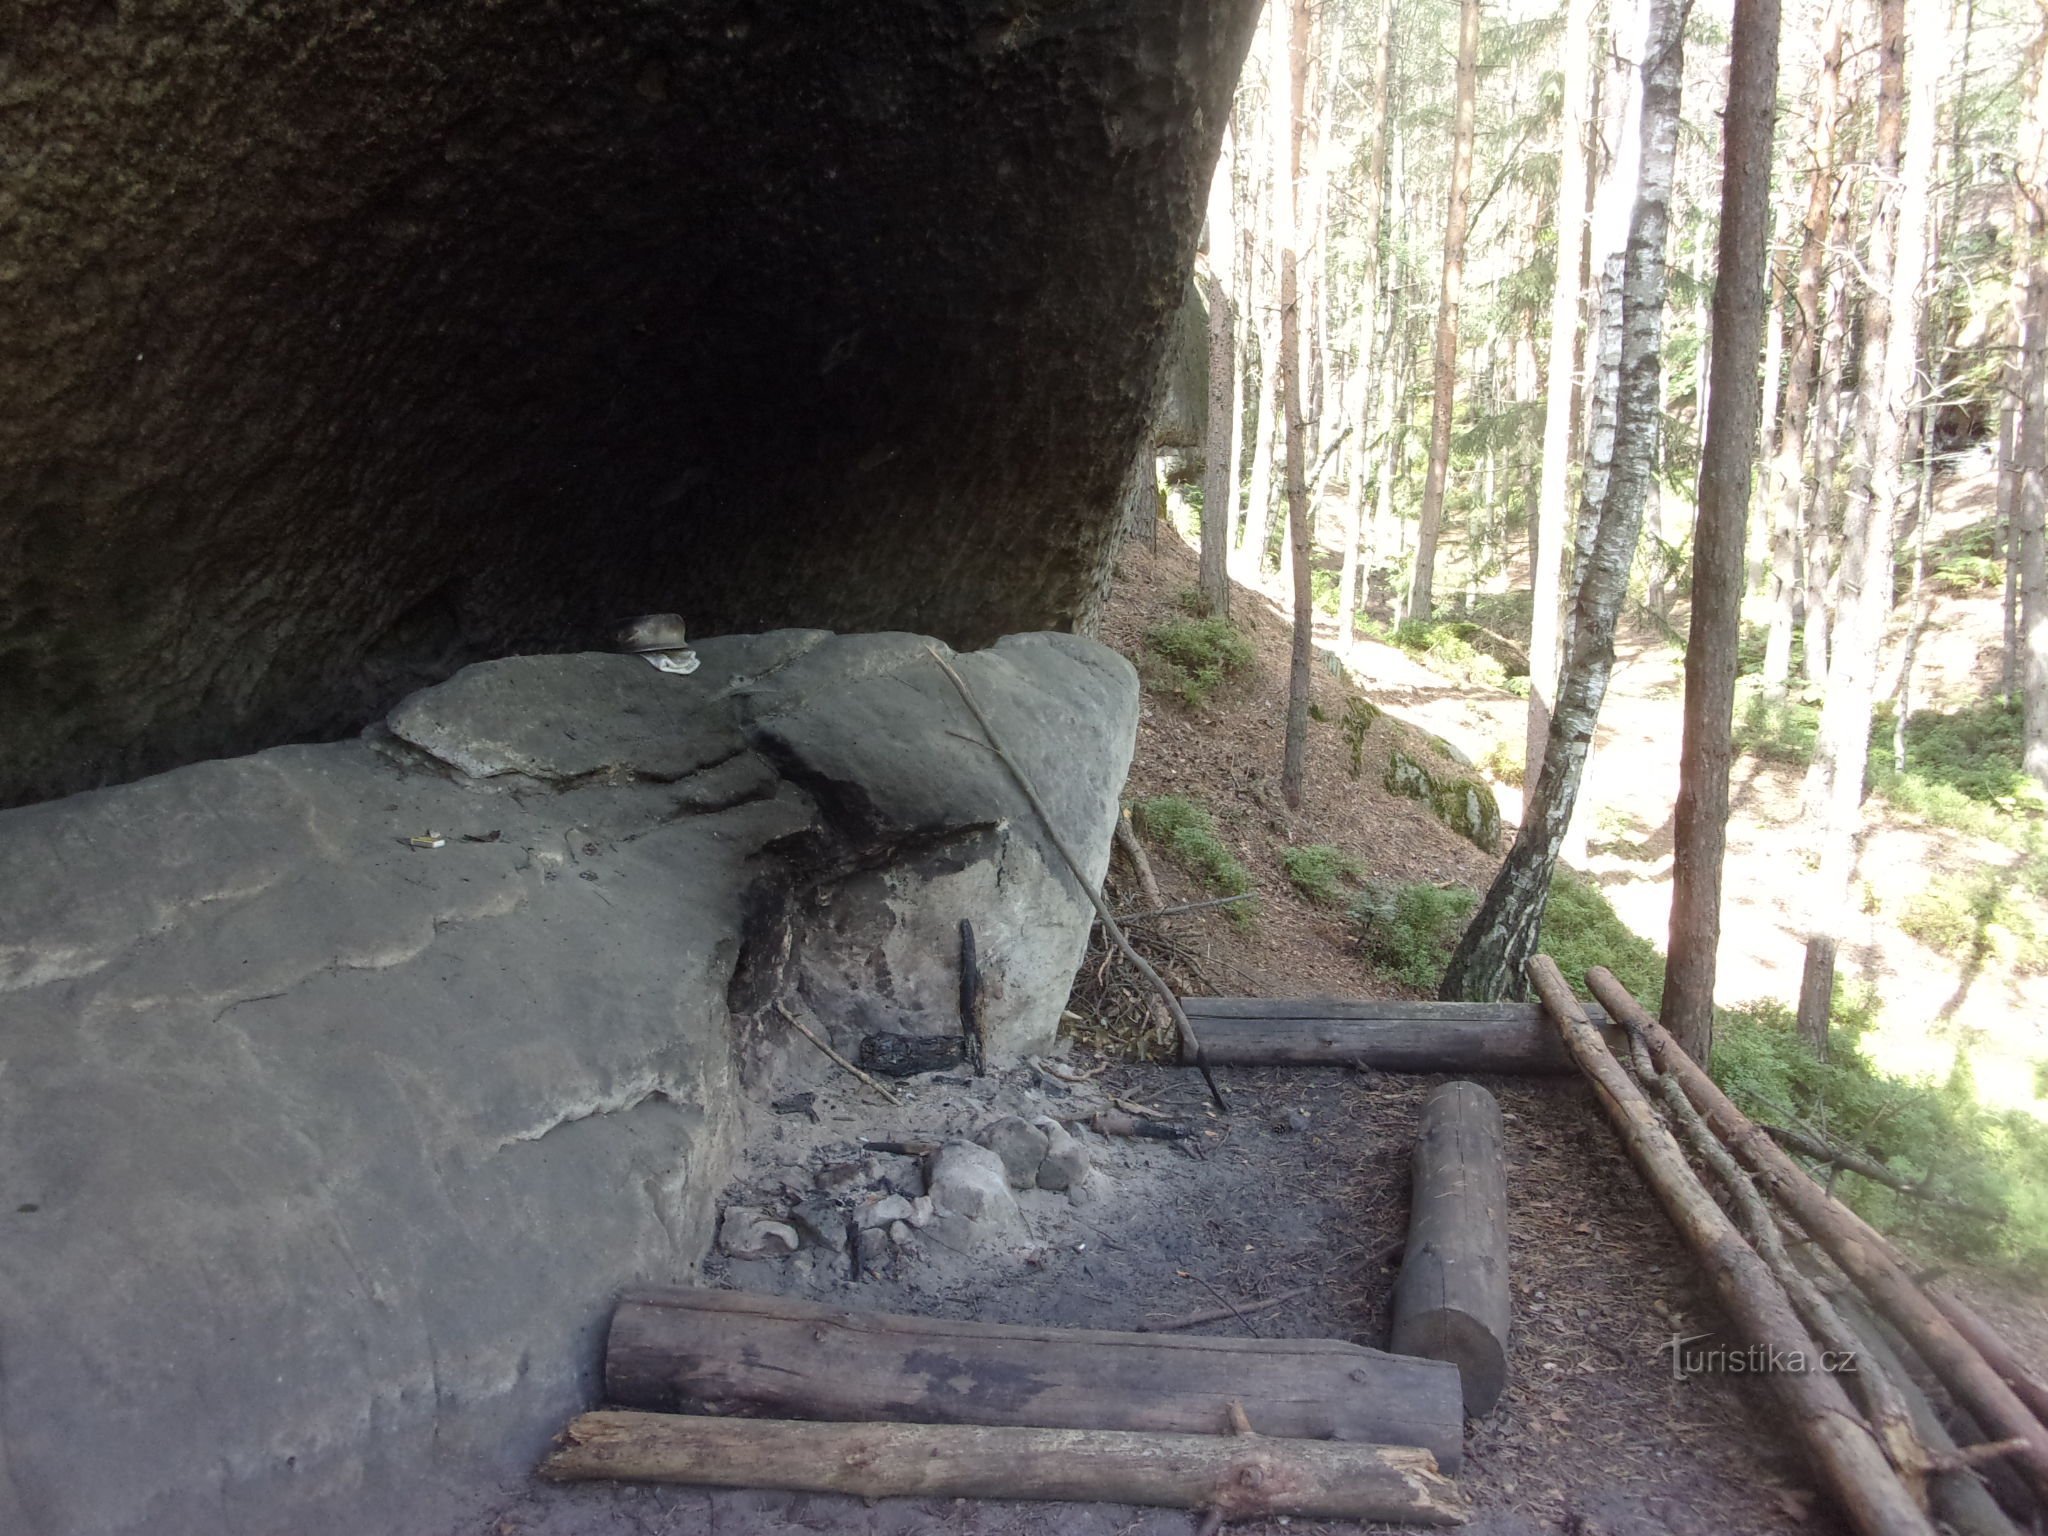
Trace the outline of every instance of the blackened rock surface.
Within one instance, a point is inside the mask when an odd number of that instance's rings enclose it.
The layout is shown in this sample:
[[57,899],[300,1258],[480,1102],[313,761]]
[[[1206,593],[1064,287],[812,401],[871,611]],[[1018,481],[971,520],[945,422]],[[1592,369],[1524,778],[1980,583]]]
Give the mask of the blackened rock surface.
[[[49,1536],[433,1536],[531,1467],[567,1415],[596,1403],[601,1336],[618,1287],[688,1279],[710,1242],[748,1084],[743,1051],[788,988],[828,1007],[882,955],[903,955],[968,912],[987,939],[991,1055],[1044,1048],[1085,943],[1090,911],[990,752],[931,746],[973,726],[918,637],[836,638],[809,631],[704,641],[700,671],[677,678],[624,655],[533,656],[481,665],[406,701],[365,738],[190,766],[135,784],[0,813],[0,1532]],[[1100,877],[1135,730],[1137,682],[1127,663],[1094,642],[1062,635],[1015,637],[955,662],[1032,765],[1065,764],[1051,809]],[[945,957],[929,975],[906,962],[887,979],[893,1007],[954,988]],[[803,1041],[794,1060],[837,1072]]]
[[596,646],[626,614],[681,610],[694,637],[784,624],[917,629],[962,644],[1084,621],[1108,565],[1119,482],[1145,434],[1254,0],[1041,7],[1002,0],[757,0],[750,4],[445,0],[17,0],[0,67],[9,146],[0,231],[0,806],[94,786],[206,757],[351,731],[409,691],[488,655]]

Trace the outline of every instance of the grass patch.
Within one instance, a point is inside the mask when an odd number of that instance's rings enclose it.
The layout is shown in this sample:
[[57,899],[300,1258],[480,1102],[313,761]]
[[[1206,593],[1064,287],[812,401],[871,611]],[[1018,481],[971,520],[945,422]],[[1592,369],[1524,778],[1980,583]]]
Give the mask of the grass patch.
[[[1238,896],[1254,889],[1251,873],[1220,840],[1212,813],[1198,804],[1179,796],[1162,796],[1139,801],[1133,808],[1133,820],[1138,830],[1170,855],[1185,871],[1218,895]],[[1227,909],[1234,922],[1249,923],[1254,902],[1239,902]]]
[[1316,905],[1333,907],[1344,904],[1346,895],[1345,884],[1363,878],[1363,869],[1356,859],[1330,844],[1289,846],[1282,854],[1282,862],[1288,879],[1303,896]]
[[1147,633],[1147,646],[1167,664],[1167,685],[1192,708],[1203,707],[1228,675],[1249,669],[1257,654],[1252,642],[1224,617],[1172,619]]

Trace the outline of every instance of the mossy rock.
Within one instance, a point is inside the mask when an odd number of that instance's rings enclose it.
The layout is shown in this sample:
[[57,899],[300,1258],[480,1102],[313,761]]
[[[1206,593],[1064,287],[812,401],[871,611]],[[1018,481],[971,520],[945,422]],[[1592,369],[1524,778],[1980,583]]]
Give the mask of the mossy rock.
[[1429,799],[1433,812],[1451,829],[1488,853],[1498,852],[1502,827],[1497,801],[1490,788],[1478,778],[1464,777],[1437,783]]
[[1501,837],[1501,821],[1497,801],[1490,788],[1479,778],[1468,775],[1433,772],[1430,767],[1397,747],[1390,754],[1383,784],[1388,792],[1427,802],[1439,820],[1489,854],[1498,850]]
[[1382,785],[1388,792],[1427,802],[1432,800],[1437,787],[1437,779],[1425,765],[1400,748],[1394,748],[1390,753]]

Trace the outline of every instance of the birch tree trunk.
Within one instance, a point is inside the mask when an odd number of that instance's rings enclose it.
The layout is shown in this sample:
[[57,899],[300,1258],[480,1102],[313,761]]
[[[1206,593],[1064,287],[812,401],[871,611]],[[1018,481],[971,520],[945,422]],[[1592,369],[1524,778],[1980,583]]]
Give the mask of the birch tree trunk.
[[1235,498],[1234,426],[1231,416],[1235,387],[1233,344],[1235,323],[1227,277],[1235,237],[1231,216],[1234,192],[1233,139],[1227,127],[1210,191],[1207,215],[1207,259],[1202,271],[1208,314],[1209,367],[1199,584],[1204,608],[1209,615],[1226,615],[1229,607],[1230,583],[1227,566]]
[[1794,629],[1799,532],[1804,493],[1804,467],[1809,425],[1814,414],[1814,396],[1823,321],[1821,286],[1835,194],[1835,152],[1843,45],[1842,0],[1835,0],[1828,6],[1827,37],[1818,82],[1812,145],[1813,164],[1794,296],[1801,325],[1787,373],[1783,425],[1769,471],[1774,600],[1762,674],[1766,697],[1782,698],[1789,680],[1791,643]]
[[1694,549],[1689,643],[1686,651],[1683,735],[1674,823],[1673,887],[1662,1021],[1689,1055],[1704,1062],[1710,1054],[1732,743],[1732,726],[1751,476],[1759,439],[1758,366],[1768,293],[1769,190],[1778,68],[1779,0],[1735,0],[1724,128],[1722,195],[1712,319],[1713,346]]
[[1489,1000],[1524,994],[1526,961],[1535,953],[1545,903],[1611,673],[1615,627],[1622,607],[1654,464],[1668,228],[1683,79],[1684,26],[1691,0],[1645,0],[1639,181],[1625,254],[1621,356],[1613,469],[1588,560],[1577,585],[1570,642],[1541,771],[1511,850],[1453,954],[1439,993],[1445,999]]
[[[1275,98],[1287,117],[1286,158],[1274,167],[1282,195],[1276,197],[1275,226],[1281,265],[1281,395],[1286,415],[1285,467],[1293,590],[1293,627],[1281,787],[1289,807],[1299,809],[1303,797],[1314,616],[1311,570],[1310,509],[1307,503],[1305,426],[1301,390],[1301,330],[1298,287],[1298,223],[1304,88],[1309,27],[1308,0],[1290,0],[1283,67],[1284,92]],[[1269,0],[1277,9],[1283,0]]]
[[1946,65],[1946,19],[1939,0],[1913,0],[1912,104],[1905,112],[1906,0],[1881,0],[1880,83],[1876,145],[1878,198],[1865,267],[1872,292],[1867,294],[1859,393],[1859,441],[1845,522],[1837,621],[1819,734],[1808,782],[1808,803],[1818,811],[1820,852],[1798,1008],[1798,1026],[1809,1044],[1825,1056],[1838,946],[1845,931],[1861,813],[1878,655],[1891,605],[1894,524],[1902,501],[1904,452],[1916,381],[1919,322],[1918,291],[1926,264],[1928,199],[1933,169],[1940,81]]
[[1432,616],[1434,565],[1447,483],[1455,402],[1459,324],[1475,122],[1477,57],[1480,17],[1479,0],[1461,0],[1452,152],[1441,291],[1433,361],[1432,432],[1418,532],[1408,617],[1425,622]]
[[1585,208],[1588,177],[1585,140],[1594,0],[1568,0],[1564,35],[1561,41],[1563,86],[1560,173],[1557,207],[1557,266],[1550,313],[1551,348],[1546,371],[1546,399],[1532,581],[1533,607],[1523,783],[1532,785],[1540,774],[1557,680],[1564,543],[1567,535],[1573,384],[1582,305],[1581,270],[1586,231]]

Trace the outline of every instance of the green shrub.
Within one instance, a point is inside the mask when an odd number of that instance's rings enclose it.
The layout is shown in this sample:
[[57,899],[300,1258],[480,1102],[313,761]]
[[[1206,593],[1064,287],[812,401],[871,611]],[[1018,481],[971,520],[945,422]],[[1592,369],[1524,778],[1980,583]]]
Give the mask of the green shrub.
[[[1180,796],[1162,796],[1139,801],[1133,808],[1133,820],[1140,833],[1163,848],[1187,872],[1219,895],[1238,896],[1254,889],[1251,874],[1221,841],[1212,814],[1205,808]],[[1240,902],[1228,909],[1234,921],[1249,921],[1252,902]]]
[[1450,955],[1477,901],[1476,893],[1461,887],[1445,887],[1424,883],[1370,885],[1352,903],[1349,914],[1366,958],[1383,972],[1409,987],[1433,992],[1440,981]]
[[1736,754],[1793,767],[1804,767],[1811,762],[1817,741],[1820,713],[1819,707],[1794,698],[1775,702],[1758,693],[1751,693],[1744,703],[1735,726],[1733,739]]
[[1518,786],[1523,784],[1525,771],[1524,744],[1507,736],[1496,739],[1477,765],[1498,782]]
[[1605,967],[1653,1013],[1661,1007],[1664,959],[1658,948],[1624,923],[1598,886],[1559,866],[1554,875],[1539,938],[1540,949],[1551,956],[1574,987],[1583,993],[1585,970],[1596,965]]
[[1254,644],[1224,617],[1192,618],[1173,619],[1149,631],[1146,644],[1174,669],[1175,689],[1190,707],[1198,708],[1205,704],[1229,674],[1247,669],[1256,658]]
[[1877,1071],[1860,1049],[1858,1038],[1870,1020],[1870,1004],[1850,1005],[1838,990],[1827,1062],[1817,1059],[1798,1034],[1791,1013],[1777,1003],[1761,1002],[1719,1012],[1712,1063],[1715,1078],[1744,1111],[1760,1121],[1824,1127],[1833,1139],[1883,1160],[1909,1180],[1928,1178],[1946,1195],[2007,1211],[2002,1225],[1912,1199],[1848,1172],[1838,1177],[1835,1190],[1871,1222],[1889,1230],[1907,1229],[1949,1250],[1979,1259],[2002,1258],[2033,1266],[2048,1259],[2048,1127],[2028,1114],[1984,1109],[1975,1100],[1967,1066],[1960,1065],[1945,1083],[1894,1078]]
[[1313,844],[1289,847],[1282,852],[1282,863],[1288,878],[1301,894],[1316,905],[1341,906],[1345,897],[1344,882],[1361,880],[1364,871],[1357,860],[1332,845]]
[[1457,621],[1430,621],[1406,620],[1397,627],[1392,638],[1396,645],[1423,658],[1433,671],[1468,685],[1504,688],[1508,680],[1508,667],[1497,657],[1487,653],[1473,640],[1485,638],[1479,626]]
[[2022,974],[2048,972],[2048,931],[2038,907],[2023,894],[2028,884],[2025,871],[2016,888],[2010,871],[1982,870],[1965,875],[1941,875],[1909,902],[1899,919],[1899,928],[1946,958],[1978,966],[1990,962]]

